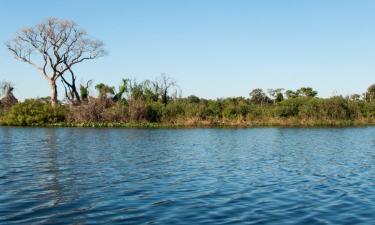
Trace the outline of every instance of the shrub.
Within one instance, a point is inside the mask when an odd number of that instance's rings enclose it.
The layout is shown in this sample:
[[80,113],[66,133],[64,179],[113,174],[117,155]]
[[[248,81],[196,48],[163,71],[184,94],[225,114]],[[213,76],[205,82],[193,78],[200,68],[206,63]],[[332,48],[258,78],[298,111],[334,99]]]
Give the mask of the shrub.
[[163,120],[173,120],[180,116],[184,116],[185,113],[184,112],[183,103],[179,101],[174,101],[169,103],[165,106],[165,110],[163,116]]
[[361,109],[362,109],[362,112],[365,116],[370,117],[375,117],[375,101],[374,101],[367,103],[363,105]]
[[207,106],[207,113],[206,111],[207,116],[212,117],[221,118],[222,116],[222,102],[219,100],[209,100]]
[[223,112],[222,113],[224,118],[230,119],[234,119],[237,118],[238,114],[237,106],[236,105],[228,104],[223,108]]
[[294,117],[298,115],[299,114],[300,106],[304,104],[308,101],[312,99],[313,98],[299,97],[297,98],[291,98],[278,103],[274,109],[275,116],[280,117]]
[[106,122],[129,122],[129,111],[128,106],[120,102],[118,103],[116,103],[110,107],[105,109],[104,110],[101,116],[102,116],[102,120]]
[[146,105],[146,109],[144,119],[148,121],[149,122],[160,122],[163,114],[164,105],[162,103],[158,102],[153,102],[155,103],[149,103]]
[[129,100],[129,116],[131,121],[140,121],[145,119],[146,109],[146,104],[144,101],[140,100],[135,100],[131,99],[133,100]]
[[89,101],[85,101],[80,105],[76,105],[78,106],[71,105],[69,109],[69,112],[66,117],[68,122],[84,123],[89,122],[103,122],[103,115],[107,108],[109,108],[115,103],[109,99],[101,98],[97,99],[93,98],[90,98]]
[[185,116],[190,118],[193,117],[199,117],[201,113],[202,114],[204,113],[202,112],[205,106],[204,107],[204,103],[188,103],[184,105]]
[[50,104],[51,103],[46,103],[42,101],[33,99],[29,99],[15,105],[7,112],[5,114],[2,120],[2,123],[9,125],[23,126],[32,125],[41,125],[52,124],[64,121],[66,112],[65,107],[61,105],[54,109]]

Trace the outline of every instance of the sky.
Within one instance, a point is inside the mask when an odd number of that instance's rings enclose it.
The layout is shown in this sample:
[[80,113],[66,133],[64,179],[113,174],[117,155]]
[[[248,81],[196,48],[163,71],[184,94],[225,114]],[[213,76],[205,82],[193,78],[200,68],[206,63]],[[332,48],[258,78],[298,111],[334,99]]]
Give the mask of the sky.
[[296,89],[303,86],[311,86],[319,92],[319,96],[326,97],[338,94],[345,95],[364,92],[368,86],[375,82],[375,1],[371,0],[239,0],[157,0],[136,0],[130,1],[102,0],[35,0],[31,1],[11,0],[0,0],[0,80],[12,81],[16,87],[15,96],[21,99],[48,96],[50,91],[48,84],[34,68],[22,62],[17,61],[2,43],[11,39],[17,31],[25,27],[33,26],[49,17],[57,17],[74,21],[87,31],[90,36],[103,41],[109,54],[102,58],[79,65],[75,68],[79,83],[92,79],[97,83],[103,82],[117,87],[124,77],[135,78],[139,81],[146,79],[153,79],[163,73],[174,78],[182,90],[183,96],[194,95],[207,98],[216,98],[238,96],[247,96],[253,88],[275,88]]

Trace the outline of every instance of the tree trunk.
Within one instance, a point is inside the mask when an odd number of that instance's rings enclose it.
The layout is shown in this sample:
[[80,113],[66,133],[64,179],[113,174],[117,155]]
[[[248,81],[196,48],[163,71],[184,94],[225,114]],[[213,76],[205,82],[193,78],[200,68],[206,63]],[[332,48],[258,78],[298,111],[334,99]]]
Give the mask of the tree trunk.
[[75,83],[75,79],[74,78],[72,85],[72,91],[75,97],[76,103],[79,104],[81,103],[81,99],[76,87]]
[[53,80],[50,81],[51,89],[51,106],[54,108],[56,108],[58,103],[57,94],[57,86],[55,81]]

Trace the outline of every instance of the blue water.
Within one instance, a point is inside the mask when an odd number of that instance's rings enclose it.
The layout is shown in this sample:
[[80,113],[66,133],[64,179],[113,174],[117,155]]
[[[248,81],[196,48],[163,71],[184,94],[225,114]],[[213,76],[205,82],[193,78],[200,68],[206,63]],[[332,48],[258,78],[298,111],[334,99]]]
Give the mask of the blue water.
[[363,223],[374,224],[375,218],[375,128],[319,129],[286,129],[270,128],[248,129],[169,129],[151,130],[143,129],[13,128],[0,128],[0,224],[281,224],[352,224]]

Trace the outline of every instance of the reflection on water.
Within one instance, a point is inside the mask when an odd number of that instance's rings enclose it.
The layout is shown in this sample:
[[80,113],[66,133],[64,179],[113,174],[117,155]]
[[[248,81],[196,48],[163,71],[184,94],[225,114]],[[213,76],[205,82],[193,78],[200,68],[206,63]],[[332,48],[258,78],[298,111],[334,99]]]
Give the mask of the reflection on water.
[[137,129],[0,128],[0,224],[140,224],[147,223],[170,224],[201,224],[205,223],[226,224],[340,224],[371,223],[375,218],[375,191],[374,187],[375,165],[375,128],[325,129],[279,129],[275,128],[253,129],[166,129],[157,130]]

